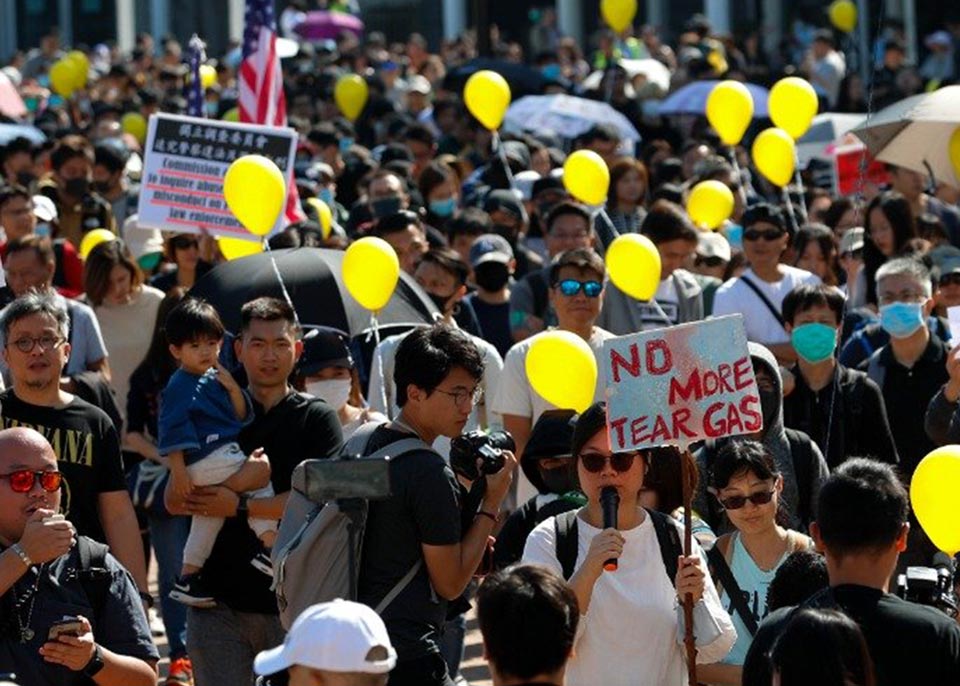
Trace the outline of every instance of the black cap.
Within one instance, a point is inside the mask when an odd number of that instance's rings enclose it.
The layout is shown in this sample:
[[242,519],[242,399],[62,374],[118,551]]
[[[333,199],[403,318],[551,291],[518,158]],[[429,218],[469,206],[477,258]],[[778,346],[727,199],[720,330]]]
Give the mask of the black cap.
[[536,463],[543,458],[570,457],[576,414],[573,410],[554,409],[543,412],[533,427],[521,459],[521,467],[528,480],[541,492],[547,491]]
[[303,353],[299,363],[299,373],[304,376],[309,376],[329,367],[341,367],[349,369],[354,368],[354,362],[348,346],[349,338],[346,333],[335,329],[319,329],[315,334],[309,333],[305,336]]
[[527,219],[526,214],[520,199],[512,190],[500,189],[493,189],[486,196],[483,203],[483,210],[491,214],[496,211],[504,211],[513,215],[522,223],[526,223]]
[[786,230],[786,226],[783,214],[779,207],[766,203],[759,203],[749,207],[744,213],[741,220],[741,224],[745,229],[754,224],[762,222],[772,224],[782,230]]
[[555,190],[567,192],[561,177],[549,175],[536,180],[533,184],[531,190],[531,198],[534,199],[542,192],[548,190]]
[[600,401],[592,405],[577,417],[571,441],[571,455],[578,456],[585,444],[599,431],[606,428],[607,418],[605,401]]

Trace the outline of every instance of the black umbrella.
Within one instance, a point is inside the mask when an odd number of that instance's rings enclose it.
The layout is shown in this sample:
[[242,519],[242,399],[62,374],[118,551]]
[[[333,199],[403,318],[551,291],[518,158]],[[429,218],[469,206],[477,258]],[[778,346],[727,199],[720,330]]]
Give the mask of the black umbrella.
[[[354,337],[370,329],[370,314],[348,292],[342,277],[343,251],[304,247],[271,251],[230,261],[217,266],[202,277],[191,290],[191,294],[207,300],[217,309],[228,331],[237,332],[240,328],[240,310],[243,304],[261,296],[285,298],[277,276],[279,272],[302,325],[306,328],[322,326],[341,330]],[[412,278],[402,272],[397,287],[387,306],[378,314],[378,322],[385,325],[415,325],[433,322],[437,309]]]
[[548,81],[539,71],[524,64],[489,58],[476,58],[464,64],[449,71],[443,81],[443,88],[448,91],[461,92],[470,76],[480,70],[489,70],[497,72],[506,80],[510,87],[512,101],[526,95],[541,95]]

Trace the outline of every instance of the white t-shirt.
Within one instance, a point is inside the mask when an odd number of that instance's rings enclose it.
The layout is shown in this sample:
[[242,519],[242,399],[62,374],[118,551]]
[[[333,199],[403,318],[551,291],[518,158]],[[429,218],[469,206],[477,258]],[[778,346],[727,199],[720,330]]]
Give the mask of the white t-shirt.
[[[737,277],[728,281],[719,287],[715,295],[712,315],[716,317],[737,313],[743,313],[747,339],[753,342],[765,344],[789,343],[790,337],[758,295],[747,285],[743,282],[743,277]],[[784,277],[780,281],[773,283],[766,282],[755,275],[751,269],[746,270],[743,276],[749,278],[764,294],[771,303],[780,311],[785,296],[796,287],[803,284],[815,285],[821,283],[820,278],[808,271],[785,265],[779,265]]]
[[[624,549],[616,572],[602,574],[594,586],[587,614],[581,615],[573,657],[567,664],[566,686],[685,686],[687,682],[686,656],[683,644],[678,641],[678,602],[675,589],[666,572],[651,519],[648,515],[637,528],[621,531],[625,539]],[[737,638],[730,616],[723,609],[709,573],[706,577],[703,601],[723,632],[710,645],[698,647],[697,663],[715,663],[724,657]],[[562,575],[562,566],[556,557],[555,518],[550,517],[536,527],[527,539],[521,562],[543,565]],[[591,541],[600,531],[580,518],[577,523],[579,537],[576,570],[580,567],[588,552]],[[700,556],[702,568],[706,569],[707,562],[695,539],[692,544],[694,553]]]

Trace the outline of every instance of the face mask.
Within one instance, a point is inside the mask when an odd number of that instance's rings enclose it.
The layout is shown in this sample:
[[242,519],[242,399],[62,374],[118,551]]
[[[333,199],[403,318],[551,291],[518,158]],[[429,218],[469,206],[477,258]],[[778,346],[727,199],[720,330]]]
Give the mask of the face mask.
[[894,338],[906,338],[917,332],[924,322],[922,303],[908,303],[896,302],[880,307],[881,327]]
[[545,79],[550,80],[558,80],[562,74],[560,65],[556,64],[549,64],[542,67],[541,72]]
[[25,188],[30,188],[35,181],[37,177],[32,173],[28,171],[21,171],[16,174],[17,183],[21,186]]
[[441,314],[446,314],[448,303],[452,296],[445,296],[439,295],[432,293],[426,293],[434,303],[437,308]]
[[346,137],[339,140],[339,149],[341,154],[345,154],[350,151],[354,144],[354,138]]
[[779,411],[782,398],[780,394],[775,390],[766,391],[761,389],[759,392],[761,408],[765,428],[771,426],[777,418]]
[[731,247],[735,250],[742,250],[743,234],[743,227],[735,224],[728,227],[725,232],[728,241]]
[[475,271],[475,279],[477,286],[483,290],[490,292],[498,292],[506,286],[509,280],[509,271],[506,265],[494,262],[480,264]]
[[577,484],[574,479],[570,468],[566,466],[561,466],[548,469],[539,468],[539,472],[547,492],[557,494],[563,494],[577,489]]
[[310,394],[323,400],[332,407],[337,410],[345,406],[349,398],[352,384],[351,379],[341,378],[336,378],[310,382],[306,384],[306,391]]
[[835,328],[821,323],[808,323],[796,327],[791,334],[791,342],[799,357],[810,363],[817,363],[827,360],[832,356],[836,346],[836,336],[837,332]]
[[219,110],[219,103],[215,101],[210,102],[205,102],[205,110],[208,118],[216,118]]
[[318,192],[318,198],[325,203],[328,207],[332,208],[334,206],[335,198],[334,193],[331,188],[323,187]]
[[438,217],[445,218],[452,216],[456,209],[456,198],[452,196],[446,200],[430,201],[429,206],[430,211]]
[[494,224],[493,228],[493,232],[501,236],[511,243],[511,245],[515,244],[517,239],[518,229],[508,225],[498,224]]
[[103,194],[109,191],[111,186],[110,186],[109,182],[95,181],[89,184],[93,191]]
[[49,238],[51,234],[51,229],[49,223],[37,223],[34,232],[37,236],[44,238]]
[[370,205],[372,214],[376,218],[382,218],[401,211],[401,198],[396,196],[392,196],[371,201]]
[[90,184],[86,178],[81,177],[81,178],[70,179],[64,182],[64,191],[72,197],[81,198],[87,195],[89,191]]

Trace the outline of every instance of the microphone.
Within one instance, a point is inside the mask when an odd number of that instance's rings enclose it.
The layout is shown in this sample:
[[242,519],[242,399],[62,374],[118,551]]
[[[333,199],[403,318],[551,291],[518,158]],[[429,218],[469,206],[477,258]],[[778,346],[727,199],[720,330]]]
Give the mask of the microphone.
[[[603,528],[617,528],[618,512],[620,497],[616,488],[612,486],[607,486],[601,489],[600,500],[603,516]],[[615,557],[604,561],[604,569],[607,571],[615,571],[618,567],[618,561]]]

